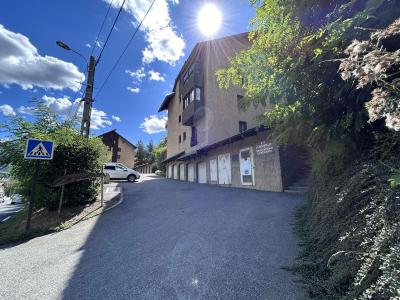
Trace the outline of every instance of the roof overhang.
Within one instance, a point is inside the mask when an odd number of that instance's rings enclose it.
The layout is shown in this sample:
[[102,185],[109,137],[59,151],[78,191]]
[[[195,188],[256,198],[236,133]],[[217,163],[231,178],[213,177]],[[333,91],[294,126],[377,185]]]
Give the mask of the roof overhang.
[[163,112],[161,111],[167,110],[170,102],[173,98],[175,96],[175,92],[170,92],[172,93],[167,94],[164,99],[158,111],[159,112]]
[[168,163],[175,160],[185,154],[185,151],[184,151],[182,152],[181,152],[171,157],[164,160],[163,163]]

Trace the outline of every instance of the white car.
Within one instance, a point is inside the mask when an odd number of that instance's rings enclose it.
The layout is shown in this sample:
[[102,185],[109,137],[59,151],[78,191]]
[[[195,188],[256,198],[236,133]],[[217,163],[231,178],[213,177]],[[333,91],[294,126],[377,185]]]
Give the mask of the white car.
[[140,173],[132,169],[127,167],[124,165],[120,163],[106,163],[103,168],[104,172],[104,173],[109,174],[111,180],[112,179],[125,179],[129,181],[129,182],[133,182],[138,179],[140,178]]

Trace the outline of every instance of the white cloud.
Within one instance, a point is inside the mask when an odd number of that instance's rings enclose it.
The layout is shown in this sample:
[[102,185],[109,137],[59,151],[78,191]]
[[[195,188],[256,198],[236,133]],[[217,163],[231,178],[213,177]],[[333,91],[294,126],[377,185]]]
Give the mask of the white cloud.
[[90,43],[86,43],[86,45],[84,45],[88,48],[92,48],[91,44]]
[[138,87],[133,87],[135,88],[131,87],[127,87],[127,91],[128,90],[133,93],[139,93],[140,92],[140,88]]
[[0,113],[1,113],[5,116],[15,116],[16,114],[14,110],[10,105],[6,104],[2,105],[0,105]]
[[120,117],[113,115],[111,117],[114,121],[119,122],[121,122],[122,121]]
[[135,83],[140,83],[146,75],[144,68],[143,66],[135,71],[127,70],[124,72],[127,74],[132,78]]
[[31,115],[35,112],[35,108],[33,107],[25,106],[21,106],[18,108],[18,112],[22,114]]
[[149,74],[149,79],[155,81],[160,81],[165,82],[165,79],[160,73],[153,70],[151,70],[147,73]]
[[151,115],[150,117],[146,117],[140,126],[144,131],[145,132],[149,134],[153,134],[166,131],[165,130],[165,126],[167,121],[167,117],[165,116],[160,117],[156,115]]
[[20,85],[24,90],[31,89],[38,87],[60,90],[68,88],[76,92],[79,88],[78,82],[83,82],[85,77],[74,64],[66,62],[50,56],[41,56],[38,52],[37,48],[33,45],[26,36],[7,30],[4,26],[0,24],[0,64],[1,68],[0,77],[0,84],[6,87],[12,84]]
[[[169,4],[167,0],[159,0],[154,3],[154,5],[141,26],[141,31],[144,32],[147,45],[142,51],[143,57],[142,59],[144,63],[150,63],[157,60],[173,65],[184,55],[185,42],[182,35],[178,35],[175,27],[171,19],[169,11]],[[124,7],[134,18],[134,25],[136,26],[145,15],[151,4],[151,0],[128,0]],[[112,2],[113,7],[119,8],[123,0],[102,0],[108,3]],[[172,0],[172,4],[179,4],[178,0]]]

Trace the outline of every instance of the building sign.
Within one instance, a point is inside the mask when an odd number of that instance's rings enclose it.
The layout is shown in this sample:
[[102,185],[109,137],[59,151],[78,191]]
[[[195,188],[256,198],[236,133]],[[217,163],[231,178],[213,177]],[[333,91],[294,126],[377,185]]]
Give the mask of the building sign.
[[256,154],[258,155],[262,155],[266,154],[273,153],[274,149],[273,145],[272,143],[268,143],[265,141],[263,141],[256,145]]

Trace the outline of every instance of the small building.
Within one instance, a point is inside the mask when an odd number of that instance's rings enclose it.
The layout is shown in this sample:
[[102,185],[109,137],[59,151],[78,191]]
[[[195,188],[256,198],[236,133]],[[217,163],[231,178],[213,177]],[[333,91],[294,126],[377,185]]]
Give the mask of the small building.
[[229,58],[239,52],[249,48],[248,32],[240,34],[198,43],[193,50],[177,76],[172,92],[166,96],[161,105],[159,111],[168,110],[167,133],[167,145],[166,174],[168,178],[192,182],[214,184],[280,192],[302,175],[306,154],[303,150],[290,147],[284,150],[271,142],[270,135],[270,129],[260,126],[257,120],[269,107],[270,103],[261,101],[258,105],[251,105],[244,109],[242,103],[243,96],[245,92],[241,87],[232,87],[228,89],[219,89],[216,77],[216,71],[229,65]]
[[111,153],[112,157],[111,162],[117,162],[121,163],[130,168],[134,168],[135,164],[135,149],[138,148],[125,138],[118,133],[117,133],[116,129],[115,129],[97,136],[102,139],[102,141],[108,148]]

